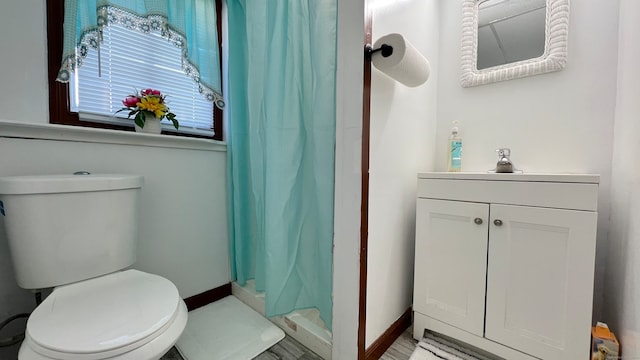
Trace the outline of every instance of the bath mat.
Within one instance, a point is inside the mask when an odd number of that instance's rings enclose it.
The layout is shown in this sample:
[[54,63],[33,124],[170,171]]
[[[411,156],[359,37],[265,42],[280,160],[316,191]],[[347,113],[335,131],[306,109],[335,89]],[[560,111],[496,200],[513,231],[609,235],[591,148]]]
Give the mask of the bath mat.
[[421,341],[417,345],[409,360],[443,360],[441,359],[450,360],[470,360],[474,358],[466,357],[460,358],[455,354],[451,353],[432,345]]
[[448,340],[431,333],[427,333],[425,337],[417,344],[416,349],[409,359],[412,360],[492,360],[492,359],[474,351],[461,346]]
[[182,335],[178,341],[176,347],[185,360],[227,360],[252,359],[284,338],[285,334],[282,330],[233,296],[228,297],[189,312],[187,325]]

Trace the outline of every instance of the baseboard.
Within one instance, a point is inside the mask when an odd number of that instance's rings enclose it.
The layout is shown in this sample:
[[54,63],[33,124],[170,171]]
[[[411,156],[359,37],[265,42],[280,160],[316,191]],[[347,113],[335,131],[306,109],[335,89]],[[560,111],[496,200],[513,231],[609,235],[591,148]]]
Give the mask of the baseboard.
[[371,345],[365,352],[365,360],[374,360],[379,359],[400,335],[411,325],[412,313],[412,308],[410,307],[375,341]]
[[198,308],[206,305],[221,299],[227,296],[231,295],[231,283],[228,283],[218,287],[184,299],[186,305],[188,310],[191,311]]

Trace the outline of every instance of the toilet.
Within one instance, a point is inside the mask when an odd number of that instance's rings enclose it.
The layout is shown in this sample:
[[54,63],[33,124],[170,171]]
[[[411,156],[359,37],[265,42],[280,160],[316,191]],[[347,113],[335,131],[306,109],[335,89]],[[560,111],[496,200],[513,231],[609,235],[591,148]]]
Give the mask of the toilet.
[[187,320],[187,309],[174,284],[163,277],[129,268],[135,261],[136,244],[139,220],[139,195],[143,182],[143,176],[131,175],[91,174],[80,172],[75,175],[52,175],[0,177],[0,218],[4,226],[18,285],[25,289],[54,289],[36,308],[28,319],[24,340],[19,351],[18,360],[100,360],[156,360],[163,356],[176,342],[184,330]]

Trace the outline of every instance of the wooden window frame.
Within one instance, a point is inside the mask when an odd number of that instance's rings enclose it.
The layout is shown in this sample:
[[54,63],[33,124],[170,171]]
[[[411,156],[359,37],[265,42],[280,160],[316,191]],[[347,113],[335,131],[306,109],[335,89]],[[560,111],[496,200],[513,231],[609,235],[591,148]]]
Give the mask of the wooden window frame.
[[[94,122],[80,119],[77,112],[70,111],[69,84],[56,81],[62,59],[63,39],[64,7],[64,0],[46,0],[48,55],[49,110],[50,123],[77,126],[119,130],[134,131],[133,121],[131,126]],[[223,111],[214,105],[213,122],[214,135],[210,136],[184,133],[163,129],[162,133],[178,136],[204,138],[223,141]],[[222,39],[222,0],[215,0],[217,17],[218,45],[221,65],[222,51],[221,47]]]

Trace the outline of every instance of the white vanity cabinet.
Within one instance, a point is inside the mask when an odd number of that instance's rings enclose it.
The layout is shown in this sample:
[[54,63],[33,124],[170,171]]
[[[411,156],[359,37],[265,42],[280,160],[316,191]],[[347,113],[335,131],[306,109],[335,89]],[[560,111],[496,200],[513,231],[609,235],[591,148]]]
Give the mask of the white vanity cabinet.
[[510,360],[525,359],[561,360],[589,358],[597,215],[598,175],[584,175],[450,173],[419,173],[416,224],[414,303],[414,337],[420,340],[425,329],[451,337]]

